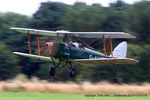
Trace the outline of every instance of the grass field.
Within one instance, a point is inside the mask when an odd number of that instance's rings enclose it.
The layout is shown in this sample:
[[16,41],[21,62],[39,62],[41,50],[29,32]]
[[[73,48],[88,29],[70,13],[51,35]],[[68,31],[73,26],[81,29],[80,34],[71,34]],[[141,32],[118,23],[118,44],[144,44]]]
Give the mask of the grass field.
[[[28,80],[23,78],[16,78],[16,79],[4,81],[0,81],[0,100],[150,100],[150,87],[150,83],[144,83],[138,84],[134,83],[130,84],[117,84],[106,82],[93,83],[89,82],[84,82],[79,84],[70,82],[51,82],[40,80],[36,79],[38,78],[33,78],[32,80]],[[106,94],[104,95],[99,95],[101,94]],[[149,95],[149,96],[145,96],[145,95]],[[115,95],[110,95],[113,94]]]
[[111,95],[107,96],[98,96],[92,95],[88,96],[90,95],[86,96],[85,94],[70,94],[54,93],[38,93],[22,92],[0,92],[0,100],[150,100],[150,96],[115,96]]
[[40,80],[34,81],[23,81],[14,80],[10,81],[0,81],[0,92],[28,92],[51,93],[58,93],[75,94],[121,94],[123,95],[134,94],[138,95],[143,94],[150,95],[150,84],[148,83],[144,83],[140,85],[136,84],[114,84],[106,82],[95,83],[85,82],[84,82],[80,84],[69,82],[64,83],[62,82],[56,82],[58,83],[53,82],[41,81]]

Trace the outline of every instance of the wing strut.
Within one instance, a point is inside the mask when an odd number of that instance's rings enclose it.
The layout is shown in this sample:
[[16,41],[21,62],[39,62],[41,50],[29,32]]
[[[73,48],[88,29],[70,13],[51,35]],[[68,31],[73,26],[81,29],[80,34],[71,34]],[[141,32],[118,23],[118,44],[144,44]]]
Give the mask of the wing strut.
[[38,52],[39,57],[40,55],[40,50],[39,39],[39,35],[36,35],[37,44]]
[[105,57],[106,57],[106,50],[105,43],[104,34],[102,38],[103,40],[103,45]]
[[110,46],[111,52],[111,56],[113,59],[113,54],[112,43],[111,38],[109,40],[110,42]]
[[31,55],[31,48],[30,37],[29,32],[27,32],[28,40],[29,52]]

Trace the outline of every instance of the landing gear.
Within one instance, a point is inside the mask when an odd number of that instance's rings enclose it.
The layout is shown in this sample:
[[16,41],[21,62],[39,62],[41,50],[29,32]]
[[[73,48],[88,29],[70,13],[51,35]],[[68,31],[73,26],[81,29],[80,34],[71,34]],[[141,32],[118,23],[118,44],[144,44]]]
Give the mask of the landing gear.
[[50,67],[49,72],[50,75],[53,76],[55,75],[56,71],[54,67]]
[[[69,73],[70,77],[75,77],[77,73],[76,71],[72,66],[71,62],[66,61],[68,62],[62,62],[61,59],[57,65],[54,61],[53,59],[53,61],[54,67],[50,67],[49,71],[49,75],[54,76],[57,70],[59,70],[63,68],[66,68]],[[60,66],[61,65],[63,66]]]
[[77,74],[75,69],[73,68],[71,69],[70,69],[69,73],[70,77],[75,77],[76,75]]

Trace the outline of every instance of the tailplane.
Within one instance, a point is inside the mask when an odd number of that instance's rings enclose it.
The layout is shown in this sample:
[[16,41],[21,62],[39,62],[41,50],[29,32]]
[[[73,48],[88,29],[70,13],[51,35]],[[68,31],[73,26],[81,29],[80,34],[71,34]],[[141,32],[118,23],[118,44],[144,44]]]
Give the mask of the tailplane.
[[127,52],[127,43],[128,42],[124,41],[122,42],[115,48],[113,52],[113,56],[117,58],[126,58]]

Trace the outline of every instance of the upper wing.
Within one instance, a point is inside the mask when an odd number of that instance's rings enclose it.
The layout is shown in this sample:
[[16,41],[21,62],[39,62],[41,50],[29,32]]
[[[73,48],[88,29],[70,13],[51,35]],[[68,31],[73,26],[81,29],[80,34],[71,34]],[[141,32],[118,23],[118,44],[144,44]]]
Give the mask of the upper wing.
[[99,65],[107,65],[120,64],[134,64],[138,63],[138,60],[136,60],[128,58],[104,58],[100,59],[80,59],[70,60],[73,62],[83,64],[89,64],[92,65],[90,64]]
[[43,35],[50,36],[57,36],[57,35],[56,31],[52,31],[42,30],[33,29],[27,28],[23,28],[11,27],[10,29],[23,33],[25,33],[29,32],[31,34]]
[[41,30],[26,28],[19,28],[13,27],[10,29],[15,30],[16,30],[16,31],[25,33],[29,32],[31,34],[45,35],[48,36],[57,36],[57,34],[71,34],[77,37],[88,38],[102,38],[104,36],[106,38],[136,38],[136,37],[127,33],[121,32],[76,32],[62,31],[53,31]]
[[76,32],[62,31],[56,31],[57,33],[62,34],[74,34],[74,36],[85,38],[102,38],[104,36],[106,38],[136,38],[136,37],[127,33],[123,32]]

